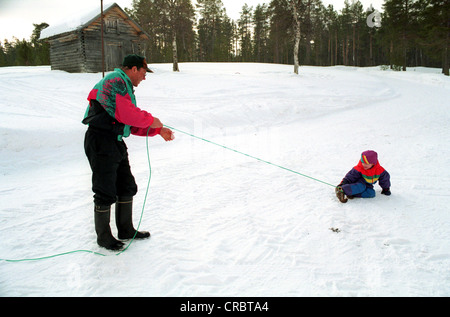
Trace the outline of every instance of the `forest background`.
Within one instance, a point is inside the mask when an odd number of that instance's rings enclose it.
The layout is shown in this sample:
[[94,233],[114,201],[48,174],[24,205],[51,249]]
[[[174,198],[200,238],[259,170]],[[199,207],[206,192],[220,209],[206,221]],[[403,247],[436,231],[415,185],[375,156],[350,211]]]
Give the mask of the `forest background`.
[[[320,0],[275,0],[253,7],[243,4],[240,16],[236,21],[229,18],[221,0],[197,0],[194,6],[191,0],[133,0],[131,8],[123,8],[150,36],[145,54],[151,63],[174,63],[173,70],[179,70],[177,62],[252,62],[325,66],[339,65],[356,66],[388,65],[395,70],[404,70],[408,67],[424,66],[441,68],[444,75],[449,75],[450,15],[450,0],[385,0],[381,13],[370,7],[364,8],[360,1],[345,1],[343,9],[337,12],[332,5],[324,6]],[[34,30],[29,41],[15,38],[11,41],[5,40],[0,45],[0,66],[15,66],[50,65],[48,44],[39,38],[41,31],[49,25],[45,22],[33,24]]]

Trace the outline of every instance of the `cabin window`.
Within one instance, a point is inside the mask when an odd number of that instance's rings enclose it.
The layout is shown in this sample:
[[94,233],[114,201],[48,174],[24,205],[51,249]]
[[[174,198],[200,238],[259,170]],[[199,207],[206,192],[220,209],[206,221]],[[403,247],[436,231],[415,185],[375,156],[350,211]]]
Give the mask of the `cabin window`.
[[105,25],[104,31],[105,33],[120,34],[119,19],[110,19],[104,21]]

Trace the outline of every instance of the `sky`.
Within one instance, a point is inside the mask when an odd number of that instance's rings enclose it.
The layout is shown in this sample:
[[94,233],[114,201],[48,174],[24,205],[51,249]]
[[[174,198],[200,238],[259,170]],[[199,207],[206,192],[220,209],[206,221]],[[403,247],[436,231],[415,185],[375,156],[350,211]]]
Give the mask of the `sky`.
[[[57,24],[80,11],[83,11],[100,7],[100,0],[81,0],[73,1],[51,0],[0,0],[0,42],[3,43],[4,39],[13,40],[13,36],[20,40],[25,39],[29,40],[31,34],[34,28],[33,23],[37,24],[45,22],[51,25]],[[269,0],[222,0],[228,16],[236,21],[239,17],[242,6],[246,3],[254,8],[259,4],[271,2]],[[381,10],[382,4],[385,0],[360,0],[366,10],[372,4],[375,9]],[[340,10],[344,5],[344,0],[321,0],[324,5],[332,4],[336,10]],[[132,0],[104,0],[104,3],[116,2],[122,9],[126,7],[131,7]]]

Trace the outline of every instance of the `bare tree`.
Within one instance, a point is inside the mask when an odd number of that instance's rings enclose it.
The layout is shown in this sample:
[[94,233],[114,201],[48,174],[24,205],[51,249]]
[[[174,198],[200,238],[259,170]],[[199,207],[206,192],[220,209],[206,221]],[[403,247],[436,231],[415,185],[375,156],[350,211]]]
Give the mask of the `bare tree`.
[[[195,13],[190,0],[135,0],[134,6],[136,14],[145,10],[144,15],[138,17],[140,21],[144,22],[143,24],[148,26],[153,36],[153,40],[154,44],[157,48],[156,52],[162,55],[163,59],[172,57],[173,71],[179,71],[178,58],[178,46],[181,46],[181,55],[186,55],[187,48],[186,42],[193,32],[193,25],[195,17]],[[171,45],[171,53],[169,49]]]
[[178,59],[177,41],[176,22],[178,15],[179,17],[180,0],[163,0],[163,4],[164,10],[170,26],[172,30],[172,41],[173,63],[173,72],[179,72]]
[[289,0],[290,5],[293,13],[294,23],[294,34],[295,38],[294,43],[294,73],[298,75],[299,63],[299,51],[301,32],[301,20],[300,16],[301,14],[301,10],[302,0]]

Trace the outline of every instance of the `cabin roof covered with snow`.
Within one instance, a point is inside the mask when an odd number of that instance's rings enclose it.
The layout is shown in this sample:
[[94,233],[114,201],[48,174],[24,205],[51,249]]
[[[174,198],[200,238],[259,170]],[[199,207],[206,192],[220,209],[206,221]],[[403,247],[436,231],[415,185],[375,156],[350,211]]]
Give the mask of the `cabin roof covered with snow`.
[[[58,24],[52,25],[41,31],[40,39],[50,39],[54,37],[69,33],[83,29],[101,17],[101,11],[100,7],[95,9],[86,10],[71,16],[69,11],[68,16],[63,22]],[[128,14],[120,8],[119,4],[113,3],[105,4],[103,10],[103,15],[105,15],[114,8],[118,8],[120,13],[125,20],[140,34],[149,39],[150,37],[134,20],[130,18]]]
[[61,70],[69,72],[89,72],[110,71],[121,65],[124,57],[129,54],[137,54],[145,56],[146,52],[147,41],[150,40],[150,36],[115,3],[104,6],[102,23],[100,8],[76,15],[69,12],[65,22],[44,29],[40,37],[50,44],[50,61],[52,70]]

